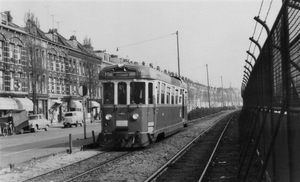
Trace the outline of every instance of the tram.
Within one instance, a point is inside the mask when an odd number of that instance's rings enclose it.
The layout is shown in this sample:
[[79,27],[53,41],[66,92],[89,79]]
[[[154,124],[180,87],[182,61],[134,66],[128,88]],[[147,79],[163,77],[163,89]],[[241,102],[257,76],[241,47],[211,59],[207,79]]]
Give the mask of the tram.
[[99,78],[102,85],[102,103],[101,107],[102,117],[102,130],[97,139],[99,146],[105,146],[126,148],[137,147],[146,147],[161,137],[165,137],[179,131],[186,125],[187,119],[187,85],[179,78],[171,76],[151,67],[135,64],[119,64],[103,68],[99,74]]

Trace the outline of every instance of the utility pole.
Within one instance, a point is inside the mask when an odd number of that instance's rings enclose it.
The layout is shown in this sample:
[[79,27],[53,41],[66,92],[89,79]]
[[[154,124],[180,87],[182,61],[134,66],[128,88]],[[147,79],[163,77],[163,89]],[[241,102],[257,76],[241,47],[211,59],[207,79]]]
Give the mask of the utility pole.
[[210,92],[209,79],[208,68],[208,64],[206,64],[207,75],[207,79],[208,91],[208,99],[209,109],[210,107]]
[[62,21],[55,22],[57,23],[57,30],[59,33],[59,23],[62,23]]
[[177,39],[177,49],[178,63],[178,75],[180,78],[180,65],[179,52],[179,42],[178,35],[178,31],[176,31]]
[[54,15],[50,15],[52,16],[52,31],[54,28]]
[[223,80],[221,75],[221,80],[222,94],[222,107],[224,107],[224,103],[223,94]]
[[49,31],[49,21],[48,23],[49,15],[49,7],[51,6],[45,6],[47,9],[47,28]]

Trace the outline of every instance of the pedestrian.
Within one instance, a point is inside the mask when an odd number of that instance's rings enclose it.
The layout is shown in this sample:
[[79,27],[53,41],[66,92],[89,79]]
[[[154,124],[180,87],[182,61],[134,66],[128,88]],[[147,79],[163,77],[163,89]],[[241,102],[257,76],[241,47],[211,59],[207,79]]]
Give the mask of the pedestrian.
[[7,118],[7,122],[9,127],[9,134],[12,135],[13,133],[13,122],[12,109],[11,112],[10,110]]

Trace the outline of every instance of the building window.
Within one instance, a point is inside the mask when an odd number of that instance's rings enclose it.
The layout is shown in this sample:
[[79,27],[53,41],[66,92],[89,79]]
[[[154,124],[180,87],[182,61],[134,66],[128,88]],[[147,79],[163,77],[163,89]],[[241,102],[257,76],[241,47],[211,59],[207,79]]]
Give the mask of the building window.
[[57,82],[56,78],[51,78],[53,79],[52,82],[53,80],[52,85],[52,93],[56,93],[56,86]]
[[65,72],[65,58],[62,58],[61,61],[61,72]]
[[52,78],[50,76],[48,79],[48,92],[51,93],[52,87]]
[[4,89],[4,82],[3,71],[0,71],[0,90],[3,91]]
[[60,55],[56,61],[56,71],[59,72],[61,68],[60,63],[61,59]]
[[21,74],[17,72],[18,73],[15,73],[14,81],[14,85],[13,86],[15,91],[21,91],[22,87],[21,83],[20,82]]
[[69,65],[67,60],[66,57],[64,61],[65,65],[64,63],[65,68],[65,72],[68,73],[69,71]]
[[61,90],[62,94],[66,94],[66,89],[65,80],[63,79],[61,79]]
[[82,74],[85,75],[85,73],[86,63],[83,63]]
[[81,75],[81,73],[82,65],[80,61],[79,66],[79,70],[78,74]]
[[73,73],[76,73],[76,62],[77,61],[73,60]]
[[65,86],[66,94],[69,95],[70,95],[70,82],[66,80],[65,81]]
[[45,51],[43,50],[41,54],[42,58],[42,67],[43,69],[47,69],[47,61],[45,55]]
[[2,41],[0,41],[0,62],[4,61],[3,57],[4,53],[3,54],[4,48],[4,42]]
[[72,91],[73,89],[73,95],[77,95],[76,90],[76,85],[78,84],[74,83],[73,87]]
[[70,82],[69,87],[69,95],[73,95],[73,84],[74,83]]
[[60,80],[58,77],[56,80],[56,93],[59,94],[60,94],[61,88]]
[[10,91],[10,72],[5,72],[4,75],[4,87],[5,91]]
[[10,59],[13,58],[14,54],[14,44],[10,44],[9,47],[9,57]]
[[42,93],[45,94],[46,92],[46,78],[44,74],[42,77]]

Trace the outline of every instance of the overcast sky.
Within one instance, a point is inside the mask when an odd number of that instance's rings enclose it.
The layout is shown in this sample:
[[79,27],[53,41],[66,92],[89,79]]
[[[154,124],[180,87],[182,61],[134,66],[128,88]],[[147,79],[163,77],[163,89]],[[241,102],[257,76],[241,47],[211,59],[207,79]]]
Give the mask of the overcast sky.
[[[271,29],[282,4],[282,0],[273,0],[274,2],[267,0],[170,0],[146,0],[135,0],[112,1],[104,0],[82,1],[60,0],[37,1],[23,0],[19,1],[13,0],[0,0],[0,12],[11,11],[13,22],[20,26],[24,26],[24,14],[30,10],[40,21],[41,29],[45,32],[52,28],[56,28],[61,35],[68,39],[75,34],[79,42],[83,42],[84,37],[91,38],[92,44],[95,50],[105,50],[110,54],[115,54],[121,57],[128,58],[132,61],[149,63],[174,72],[178,71],[176,30],[178,32],[179,42],[180,74],[207,86],[207,78],[206,63],[208,66],[209,84],[214,87],[221,87],[221,75],[223,79],[223,86],[227,89],[230,85],[240,89],[244,72],[245,60],[252,58],[246,53],[250,45],[249,37],[252,37],[256,22],[253,18],[259,14],[261,19],[265,20],[270,4],[271,5],[266,22]],[[263,29],[259,40],[260,46],[264,44],[266,37],[266,33]],[[262,28],[258,23],[254,39],[257,40]],[[253,44],[250,50],[257,57],[258,51]]]

